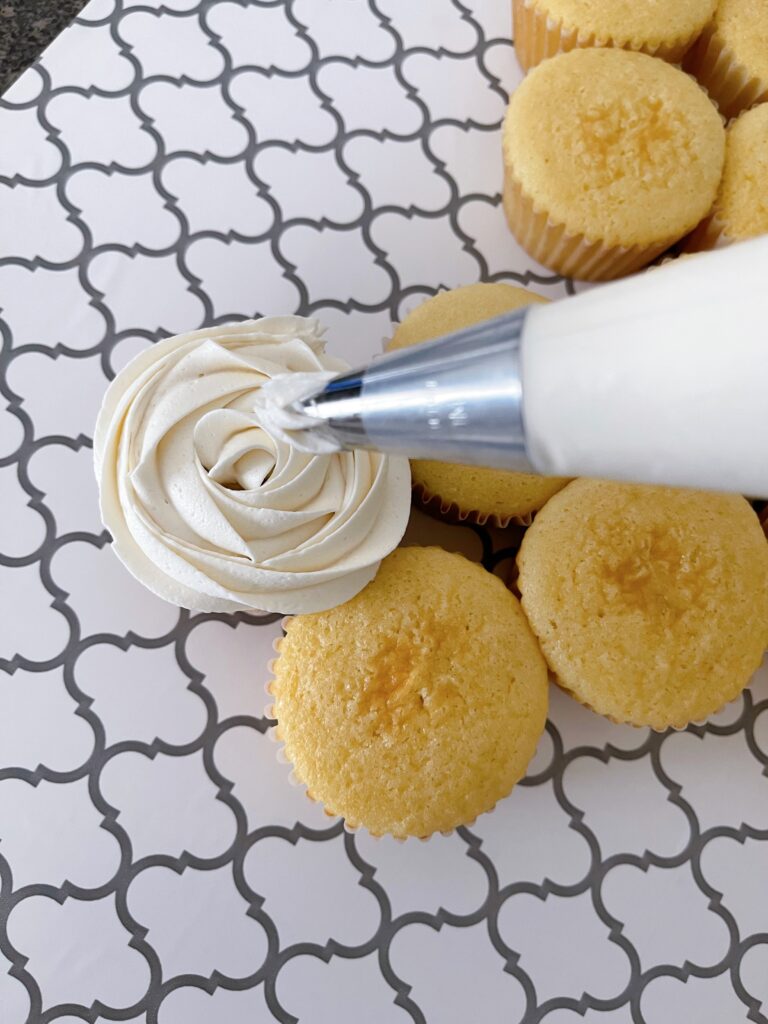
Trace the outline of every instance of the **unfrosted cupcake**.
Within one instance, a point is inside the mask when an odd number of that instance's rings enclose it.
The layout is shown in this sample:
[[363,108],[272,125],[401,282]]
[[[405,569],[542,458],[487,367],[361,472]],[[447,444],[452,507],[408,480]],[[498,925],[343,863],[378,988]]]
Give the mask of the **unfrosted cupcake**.
[[[529,522],[530,516],[567,482],[567,478],[557,478],[425,460],[412,460],[411,466],[414,497],[427,510],[454,521],[490,522],[497,526],[507,526],[510,521]],[[542,303],[548,301],[535,293],[502,283],[471,285],[440,293],[414,309],[398,327],[388,347],[392,349],[407,347],[436,338],[533,303]]]
[[681,727],[711,715],[739,694],[761,662],[768,640],[768,546],[753,508],[740,496],[582,480],[575,481],[549,502],[526,534],[518,560],[523,607],[557,680],[581,702],[615,721],[658,728]]
[[763,104],[741,114],[727,129],[724,171],[713,210],[686,241],[685,246],[689,251],[707,250],[768,233],[768,104]]
[[588,280],[608,280],[640,269],[695,227],[712,207],[722,172],[726,136],[718,111],[693,79],[668,63],[644,54],[615,49],[580,49],[548,59],[532,71],[512,95],[503,131],[504,205],[509,225],[523,248],[535,259],[559,273]]
[[526,71],[548,57],[579,47],[614,47],[645,52],[675,63],[679,62],[710,20],[714,12],[716,0],[617,0],[513,0],[514,44],[520,64]]
[[547,669],[540,651],[518,602],[498,578],[459,555],[436,548],[402,548],[385,559],[375,580],[353,600],[329,612],[300,616],[288,621],[270,687],[277,733],[296,776],[329,813],[343,816],[350,827],[363,825],[372,833],[423,837],[468,823],[508,794],[525,772],[544,727],[547,708]]
[[755,104],[768,100],[768,4],[763,0],[719,0],[713,20],[689,52],[685,60],[685,68],[695,75],[716,102],[725,117],[731,118]]

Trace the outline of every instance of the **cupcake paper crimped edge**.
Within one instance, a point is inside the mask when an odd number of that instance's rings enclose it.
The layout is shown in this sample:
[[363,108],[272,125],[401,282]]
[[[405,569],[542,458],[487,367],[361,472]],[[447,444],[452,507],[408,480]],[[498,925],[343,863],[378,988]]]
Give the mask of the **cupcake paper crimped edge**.
[[554,221],[545,210],[537,209],[536,204],[523,188],[505,161],[503,192],[503,206],[509,227],[523,249],[538,262],[564,276],[587,281],[607,281],[630,274],[641,269],[679,240],[680,235],[673,235],[646,246],[635,245],[630,247],[610,245],[598,240],[592,242],[582,234],[570,234],[564,224]]
[[[288,778],[290,785],[303,789],[306,797],[311,802],[320,806],[324,814],[330,818],[340,818],[346,832],[353,834],[363,829],[374,839],[378,840],[386,836],[400,843],[408,841],[428,842],[436,835],[447,837],[453,835],[457,828],[471,828],[481,815],[487,815],[493,813],[500,802],[508,797],[526,776],[524,775],[513,785],[512,790],[478,815],[449,830],[437,830],[424,836],[406,835],[398,835],[390,832],[374,833],[364,824],[347,818],[339,812],[335,811],[312,794],[306,782],[301,778],[286,751],[284,740],[280,733],[278,720],[275,711],[273,685],[275,681],[275,665],[280,655],[280,649],[284,636],[279,636],[272,643],[276,656],[267,663],[269,677],[264,685],[264,690],[270,701],[264,708],[264,716],[278,723],[266,730],[267,737],[276,747],[275,756],[278,763],[292,767]],[[294,616],[286,616],[281,623],[284,635],[288,627]],[[533,761],[538,745],[528,764]]]
[[709,25],[684,57],[683,69],[694,76],[717,105],[722,115],[728,119],[733,118],[756,103],[768,100],[768,82],[750,74],[747,68],[737,60],[736,56],[714,26]]
[[640,51],[673,63],[679,63],[700,35],[700,30],[674,41],[651,45],[641,40],[632,39],[617,41],[611,35],[600,36],[595,33],[565,26],[562,20],[541,9],[537,0],[512,0],[514,48],[519,62],[524,71],[528,71],[545,59],[578,48],[603,48],[610,47]]
[[652,732],[660,734],[670,730],[677,732],[683,731],[690,726],[705,726],[714,715],[718,714],[726,708],[737,701],[751,684],[753,678],[759,667],[759,664],[748,680],[734,697],[728,698],[715,708],[705,718],[680,720],[657,726],[650,723],[640,723],[624,720],[599,710],[587,701],[583,699],[564,683],[550,667],[550,679],[562,691],[584,708],[616,725],[628,726],[637,729],[647,728]]
[[534,512],[523,515],[500,516],[494,513],[484,513],[477,510],[465,510],[455,502],[449,501],[432,492],[421,483],[412,483],[412,497],[416,507],[434,517],[454,525],[462,525],[473,524],[503,529],[513,526],[528,527],[533,520]]

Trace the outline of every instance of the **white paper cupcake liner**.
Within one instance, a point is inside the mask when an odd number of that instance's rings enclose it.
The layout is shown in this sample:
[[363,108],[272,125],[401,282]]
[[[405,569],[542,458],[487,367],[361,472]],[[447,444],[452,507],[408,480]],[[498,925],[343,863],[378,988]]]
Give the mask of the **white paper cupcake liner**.
[[503,197],[503,204],[509,227],[519,243],[531,257],[559,274],[587,281],[608,281],[630,274],[646,266],[678,240],[679,235],[663,238],[649,245],[629,247],[610,245],[598,240],[591,240],[581,234],[570,234],[564,225],[553,220],[546,211],[537,208],[509,168],[505,166]]
[[555,18],[540,8],[536,0],[513,0],[513,30],[515,50],[521,67],[526,72],[544,60],[561,52],[566,52],[576,48],[602,48],[611,47],[640,51],[678,64],[698,37],[698,32],[671,41],[655,44],[650,44],[641,40],[617,41],[609,35],[602,36],[565,26],[561,19]]

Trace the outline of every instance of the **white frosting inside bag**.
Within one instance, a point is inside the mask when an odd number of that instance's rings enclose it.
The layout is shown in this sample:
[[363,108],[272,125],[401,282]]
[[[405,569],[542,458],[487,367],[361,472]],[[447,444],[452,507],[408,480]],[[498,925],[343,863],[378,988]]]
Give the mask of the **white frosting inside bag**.
[[383,557],[396,547],[406,527],[410,505],[410,473],[407,460],[364,451],[311,454],[297,450],[283,431],[270,432],[257,396],[264,381],[284,375],[317,374],[320,382],[349,368],[345,363],[326,354],[318,321],[288,315],[206,329],[164,340],[134,359],[109,386],[98,420],[93,448],[104,523],[113,535],[115,551],[130,571],[152,591],[170,602],[202,611],[258,610],[285,613],[321,611],[350,599],[373,578]]

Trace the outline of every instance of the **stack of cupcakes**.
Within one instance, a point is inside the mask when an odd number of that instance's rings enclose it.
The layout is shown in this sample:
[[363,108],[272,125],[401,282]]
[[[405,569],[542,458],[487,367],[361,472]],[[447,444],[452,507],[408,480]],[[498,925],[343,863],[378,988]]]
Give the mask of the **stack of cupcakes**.
[[[514,0],[515,47],[522,67],[531,72],[511,98],[503,132],[504,206],[509,226],[523,248],[542,264],[564,275],[600,282],[637,271],[680,242],[691,252],[768,232],[768,115],[752,106],[768,98],[768,5],[760,0],[690,0],[669,5],[658,0],[630,6],[623,0]],[[725,132],[724,121],[742,114]]]
[[[331,812],[376,834],[423,837],[469,823],[510,791],[525,770],[545,723],[547,673],[576,700],[613,721],[663,730],[702,720],[738,696],[756,670],[768,645],[768,544],[754,509],[740,496],[555,478],[413,460],[413,502],[448,523],[482,523],[525,531],[507,589],[481,567],[437,549],[401,549],[386,558],[375,581],[342,608],[289,620],[269,688],[280,742],[299,782]],[[768,231],[768,106],[746,109],[768,96],[768,4],[751,0],[653,0],[629,6],[625,0],[514,0],[515,47],[527,77],[511,98],[503,135],[505,214],[520,244],[538,261],[562,274],[600,282],[638,271],[678,244],[691,253]],[[414,345],[542,299],[517,287],[481,284],[439,294],[412,311],[396,329],[389,348]]]
[[[127,567],[155,593],[187,607],[210,611],[256,608],[302,613],[287,622],[269,686],[277,739],[311,797],[351,825],[404,838],[449,831],[492,809],[524,775],[546,723],[549,673],[578,700],[614,720],[664,729],[706,716],[736,696],[748,682],[768,642],[768,546],[757,515],[741,497],[414,463],[415,499],[440,519],[517,524],[504,543],[519,546],[518,576],[505,582],[463,556],[432,547],[398,547],[408,520],[410,477],[407,461],[369,453],[303,454],[271,436],[260,415],[259,391],[268,378],[307,368],[336,370],[342,365],[325,354],[317,322],[297,317],[280,317],[208,329],[159,342],[122,371],[107,390],[94,439],[103,518]],[[400,323],[390,344],[410,346],[541,298],[507,285],[476,285],[435,296]]]
[[[268,687],[276,737],[309,795],[351,826],[403,838],[449,831],[491,809],[523,777],[546,723],[549,674],[580,703],[615,721],[659,729],[683,727],[720,709],[745,688],[768,646],[768,544],[756,512],[742,496],[536,476],[417,460],[411,463],[414,503],[447,522],[515,526],[519,555],[508,584],[460,555],[432,547],[397,548],[408,517],[408,465],[366,453],[307,456],[274,441],[258,416],[258,388],[276,372],[341,369],[324,351],[316,322],[283,316],[164,340],[119,375],[108,391],[97,430],[95,452],[104,519],[127,566],[155,592],[189,607],[220,611],[251,607],[304,612],[287,621]],[[768,103],[768,5],[768,0],[644,0],[514,0],[516,48],[528,76],[512,98],[504,129],[504,205],[511,228],[531,255],[562,273],[600,281],[638,270],[682,239],[692,252],[768,231]],[[389,347],[413,346],[544,298],[505,284],[478,284],[439,294],[413,310],[396,329]]]
[[[448,522],[514,522],[525,531],[508,587],[476,563],[436,548],[400,548],[386,558],[373,582],[350,602],[332,610],[288,619],[268,687],[276,738],[310,796],[352,826],[402,838],[449,831],[492,809],[524,774],[545,725],[548,672],[576,700],[614,721],[662,730],[705,718],[739,695],[759,665],[768,642],[768,546],[756,513],[743,497],[579,479],[571,481],[413,461],[415,503]],[[389,347],[416,344],[542,298],[509,285],[473,285],[440,294],[417,307],[397,328]]]

